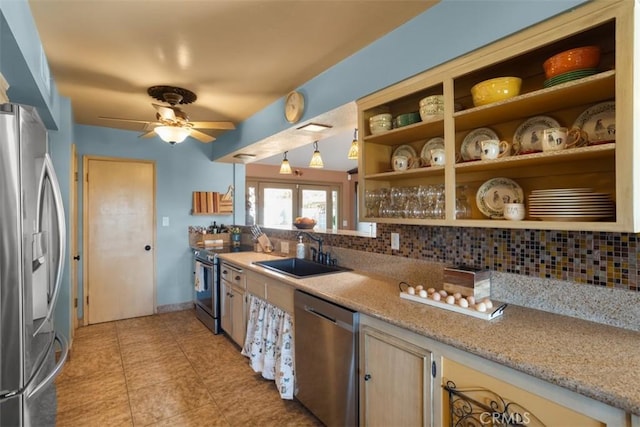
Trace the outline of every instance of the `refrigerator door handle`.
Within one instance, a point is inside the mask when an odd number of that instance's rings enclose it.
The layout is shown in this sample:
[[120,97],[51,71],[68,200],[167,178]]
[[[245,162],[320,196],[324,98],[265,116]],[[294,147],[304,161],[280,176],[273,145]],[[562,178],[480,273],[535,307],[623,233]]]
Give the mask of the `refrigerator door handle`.
[[[45,189],[47,176],[49,178],[53,195],[57,221],[58,234],[58,248],[59,254],[53,291],[48,304],[47,314],[44,319],[49,320],[53,313],[58,296],[62,279],[66,245],[66,231],[63,201],[59,185],[52,161],[48,153],[46,153],[44,158],[43,167],[40,179],[38,200],[37,205],[37,224],[40,224],[42,211],[41,203]],[[34,332],[34,336],[38,334],[44,325],[49,322],[45,321]]]
[[60,357],[55,366],[49,374],[38,384],[32,389],[27,392],[26,398],[31,398],[35,396],[44,388],[53,381],[60,372],[68,356],[69,347],[67,341],[63,336],[56,333],[54,340],[59,342],[62,350]]

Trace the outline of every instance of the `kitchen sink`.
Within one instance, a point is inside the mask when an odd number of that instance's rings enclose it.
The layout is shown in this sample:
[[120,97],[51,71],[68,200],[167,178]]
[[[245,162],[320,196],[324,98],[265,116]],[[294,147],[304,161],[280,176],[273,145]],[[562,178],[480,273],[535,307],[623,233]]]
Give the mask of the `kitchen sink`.
[[351,271],[351,269],[330,265],[321,264],[311,261],[294,258],[288,258],[284,259],[281,259],[265,261],[257,261],[253,263],[273,271],[298,278],[308,277],[341,272],[347,271]]

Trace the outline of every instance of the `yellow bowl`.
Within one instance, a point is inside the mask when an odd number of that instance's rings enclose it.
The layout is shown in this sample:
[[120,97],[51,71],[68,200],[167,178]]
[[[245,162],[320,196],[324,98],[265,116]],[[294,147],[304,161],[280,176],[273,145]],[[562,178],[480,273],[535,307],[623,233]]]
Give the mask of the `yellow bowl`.
[[500,77],[480,82],[471,88],[471,92],[474,105],[479,106],[511,98],[519,95],[522,81],[520,78],[514,77]]

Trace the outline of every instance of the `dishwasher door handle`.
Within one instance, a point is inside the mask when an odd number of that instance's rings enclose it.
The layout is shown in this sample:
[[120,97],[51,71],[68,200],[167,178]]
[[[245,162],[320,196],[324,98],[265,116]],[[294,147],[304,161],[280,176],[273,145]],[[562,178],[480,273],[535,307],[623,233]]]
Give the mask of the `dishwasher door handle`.
[[336,319],[330,317],[322,313],[317,311],[311,306],[305,305],[304,309],[309,313],[329,321],[335,324],[337,324],[337,323]]

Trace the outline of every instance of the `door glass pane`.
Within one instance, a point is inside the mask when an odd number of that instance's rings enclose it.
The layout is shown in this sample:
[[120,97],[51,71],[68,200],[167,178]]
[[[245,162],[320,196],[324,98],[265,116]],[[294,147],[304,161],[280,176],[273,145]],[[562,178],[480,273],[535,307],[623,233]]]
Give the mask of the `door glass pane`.
[[264,188],[263,205],[263,224],[266,226],[291,225],[293,222],[293,189],[271,188]]
[[253,185],[248,185],[246,191],[246,204],[245,225],[256,225],[256,187]]
[[327,190],[320,190],[302,189],[302,203],[301,216],[313,218],[317,221],[318,227],[321,229],[326,229],[328,225],[327,222]]
[[332,190],[331,194],[332,200],[332,213],[331,217],[332,221],[332,227],[334,230],[338,228],[338,191],[336,190]]

